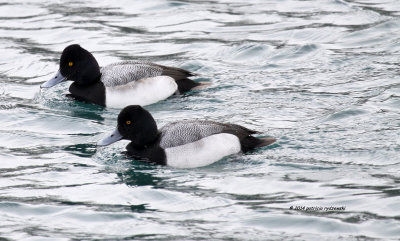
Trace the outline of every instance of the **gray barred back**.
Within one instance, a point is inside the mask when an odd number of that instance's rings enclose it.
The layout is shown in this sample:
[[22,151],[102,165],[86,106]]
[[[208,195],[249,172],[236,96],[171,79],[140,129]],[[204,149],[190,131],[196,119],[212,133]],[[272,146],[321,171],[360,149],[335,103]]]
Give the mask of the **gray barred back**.
[[202,120],[188,120],[184,121],[173,122],[163,126],[160,130],[161,135],[160,140],[160,146],[165,149],[166,148],[178,146],[186,144],[197,141],[203,138],[214,134],[223,133],[228,133],[233,134],[239,137],[239,139],[246,136],[256,133],[256,132],[241,126],[233,124],[228,124]]
[[133,61],[124,61],[122,62],[114,63],[101,68],[101,74],[102,72],[101,81],[104,83],[105,87],[113,87],[126,84],[130,82],[135,81],[146,78],[158,76],[162,75],[163,69],[161,66],[149,62]]

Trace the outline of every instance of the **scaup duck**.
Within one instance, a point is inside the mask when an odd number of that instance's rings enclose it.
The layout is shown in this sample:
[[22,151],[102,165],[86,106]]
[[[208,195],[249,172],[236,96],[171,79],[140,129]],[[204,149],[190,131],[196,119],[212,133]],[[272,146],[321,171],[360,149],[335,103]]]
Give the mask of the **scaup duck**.
[[48,88],[67,80],[73,81],[69,88],[70,96],[78,100],[96,104],[103,106],[121,108],[131,104],[144,105],[152,104],[165,99],[174,94],[181,93],[192,89],[202,84],[188,78],[195,75],[189,71],[182,69],[173,67],[169,67],[148,62],[134,61],[125,61],[112,64],[100,68],[97,61],[91,53],[76,43],[65,48],[62,53],[60,60],[59,69],[56,75],[51,79],[41,85],[41,88]]
[[204,166],[211,164],[219,160],[225,156],[237,153],[241,151],[246,152],[255,148],[270,145],[277,140],[273,138],[258,138],[251,135],[259,133],[239,125],[203,120],[188,120],[173,122],[166,125],[159,129],[152,115],[146,110],[140,106],[136,105],[132,105],[124,108],[118,115],[117,126],[116,130],[109,136],[97,143],[100,146],[108,145],[123,139],[132,141],[127,146],[127,155],[137,159],[157,164],[166,165],[179,168],[192,168]]

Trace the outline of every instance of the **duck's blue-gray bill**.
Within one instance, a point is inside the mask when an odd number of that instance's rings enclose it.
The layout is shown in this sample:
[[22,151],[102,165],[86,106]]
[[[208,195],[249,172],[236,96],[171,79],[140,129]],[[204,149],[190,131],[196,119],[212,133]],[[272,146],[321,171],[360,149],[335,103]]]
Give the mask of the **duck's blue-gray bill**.
[[119,132],[117,128],[116,128],[113,133],[109,136],[103,139],[96,143],[98,144],[96,145],[103,146],[109,145],[122,139],[123,137]]
[[60,72],[59,70],[54,77],[41,85],[40,87],[43,88],[49,88],[58,84],[66,80],[67,78],[63,76]]

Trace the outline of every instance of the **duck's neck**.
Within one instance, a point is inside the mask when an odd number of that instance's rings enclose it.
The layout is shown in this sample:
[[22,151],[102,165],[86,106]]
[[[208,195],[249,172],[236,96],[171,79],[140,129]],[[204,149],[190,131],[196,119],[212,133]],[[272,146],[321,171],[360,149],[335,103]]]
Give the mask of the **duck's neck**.
[[149,145],[137,145],[133,142],[129,143],[126,147],[127,152],[126,153],[128,156],[141,160],[161,165],[166,165],[166,155],[164,149],[159,146],[159,142],[158,138],[152,143],[147,144]]
[[101,79],[102,74],[99,72],[95,71],[90,74],[89,74],[84,77],[79,79],[73,80],[74,82],[75,83],[80,86],[92,86],[100,82],[102,82]]
[[147,133],[147,135],[143,136],[137,136],[135,139],[135,141],[132,140],[131,142],[132,146],[137,147],[135,148],[143,149],[158,145],[159,145],[160,134],[156,128],[157,131],[156,132],[152,132],[152,130],[147,130],[143,133]]

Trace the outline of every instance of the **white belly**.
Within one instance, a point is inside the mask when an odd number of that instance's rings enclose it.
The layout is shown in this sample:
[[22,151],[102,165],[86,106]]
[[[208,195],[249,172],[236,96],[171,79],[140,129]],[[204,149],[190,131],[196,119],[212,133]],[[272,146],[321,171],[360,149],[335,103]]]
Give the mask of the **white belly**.
[[209,165],[217,161],[226,156],[240,152],[241,148],[239,139],[235,135],[224,133],[209,136],[194,142],[179,146],[175,147],[167,148],[165,150],[167,161],[167,165],[178,168],[194,168]]
[[168,76],[157,76],[128,83],[124,85],[106,88],[106,107],[122,108],[130,105],[149,105],[165,99],[174,94],[178,87],[174,79]]

